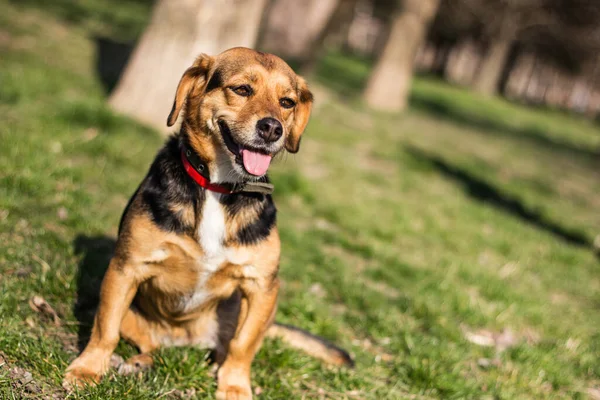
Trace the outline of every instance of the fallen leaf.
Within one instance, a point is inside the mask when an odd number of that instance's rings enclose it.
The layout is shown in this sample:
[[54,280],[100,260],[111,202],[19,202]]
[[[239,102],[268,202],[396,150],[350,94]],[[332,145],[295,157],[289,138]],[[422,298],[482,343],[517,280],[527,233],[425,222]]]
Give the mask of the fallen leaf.
[[482,346],[490,347],[494,346],[495,342],[491,333],[479,331],[479,333],[466,332],[465,335],[466,339],[470,342]]
[[47,316],[51,317],[53,321],[55,326],[61,326],[61,321],[57,313],[47,301],[41,296],[35,295],[30,299],[29,304],[32,309],[37,312]]
[[494,332],[486,329],[482,329],[472,332],[465,328],[462,328],[466,339],[470,342],[480,346],[491,347],[495,347],[497,351],[501,352],[509,348],[514,346],[518,343],[519,339],[511,329],[504,329],[500,332]]
[[61,220],[65,220],[68,216],[68,212],[66,208],[64,207],[60,207],[57,211],[57,215],[60,221]]

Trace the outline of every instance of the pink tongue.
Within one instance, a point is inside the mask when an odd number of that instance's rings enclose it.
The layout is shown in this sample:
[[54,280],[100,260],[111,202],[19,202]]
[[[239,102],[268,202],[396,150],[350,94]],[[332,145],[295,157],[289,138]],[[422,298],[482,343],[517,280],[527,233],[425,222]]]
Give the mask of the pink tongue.
[[264,175],[269,167],[272,157],[269,155],[265,155],[261,153],[255,152],[246,149],[242,149],[242,156],[244,167],[248,173],[259,176]]

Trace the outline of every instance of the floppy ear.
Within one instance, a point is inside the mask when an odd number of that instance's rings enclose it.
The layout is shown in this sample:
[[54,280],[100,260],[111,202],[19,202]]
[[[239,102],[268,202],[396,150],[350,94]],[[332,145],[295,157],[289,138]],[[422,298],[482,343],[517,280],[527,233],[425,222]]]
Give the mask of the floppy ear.
[[297,85],[298,99],[298,103],[294,111],[294,121],[289,134],[286,140],[285,147],[288,152],[293,153],[297,153],[299,149],[301,136],[308,123],[312,107],[313,100],[313,96],[308,87],[306,82],[302,77],[298,77]]
[[205,54],[202,54],[197,57],[193,65],[185,71],[178,85],[172,109],[168,117],[167,124],[170,127],[174,125],[185,102],[188,96],[194,91],[202,92],[206,85],[208,72],[213,61],[213,58]]

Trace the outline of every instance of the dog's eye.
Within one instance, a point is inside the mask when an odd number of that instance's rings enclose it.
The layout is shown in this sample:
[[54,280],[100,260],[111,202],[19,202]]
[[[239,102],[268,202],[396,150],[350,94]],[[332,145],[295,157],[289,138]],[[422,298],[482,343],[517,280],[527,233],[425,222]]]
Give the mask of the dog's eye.
[[252,89],[250,86],[246,85],[242,85],[237,87],[232,88],[233,92],[241,96],[246,97],[250,96],[252,93]]
[[294,107],[296,103],[291,99],[289,98],[281,98],[280,101],[280,105],[284,108],[289,109]]

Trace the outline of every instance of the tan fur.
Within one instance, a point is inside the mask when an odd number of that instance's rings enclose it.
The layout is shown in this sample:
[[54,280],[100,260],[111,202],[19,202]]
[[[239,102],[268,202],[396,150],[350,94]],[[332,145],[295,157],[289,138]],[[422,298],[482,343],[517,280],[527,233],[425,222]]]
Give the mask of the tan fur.
[[[217,399],[251,399],[250,365],[274,317],[279,286],[278,273],[280,245],[277,229],[273,228],[269,236],[256,245],[237,247],[232,245],[233,233],[257,216],[253,210],[234,215],[226,215],[226,230],[224,245],[227,249],[228,258],[212,272],[203,262],[205,254],[198,236],[198,227],[202,218],[190,204],[174,204],[169,207],[188,224],[195,227],[193,235],[169,233],[158,228],[143,209],[142,200],[138,195],[124,218],[115,253],[102,283],[100,302],[90,340],[84,351],[67,369],[64,383],[66,387],[97,382],[108,369],[110,357],[121,336],[139,347],[142,354],[128,364],[148,364],[147,354],[161,346],[201,345],[215,348],[219,365]],[[312,98],[303,79],[299,77],[279,58],[245,49],[233,49],[214,58],[202,54],[182,76],[167,124],[173,125],[184,108],[183,125],[190,133],[190,145],[207,161],[210,171],[215,170],[226,151],[221,139],[214,133],[214,112],[226,115],[230,124],[235,124],[239,132],[250,132],[258,119],[271,115],[284,123],[286,149],[294,152],[298,150],[300,136],[308,121]],[[204,94],[206,86],[218,66],[224,86],[250,81],[260,89],[250,103],[226,89]],[[283,109],[278,102],[282,96],[288,96],[298,103],[294,109]],[[200,284],[204,299],[196,305],[186,300],[197,294]],[[130,306],[135,297],[135,307]]]

